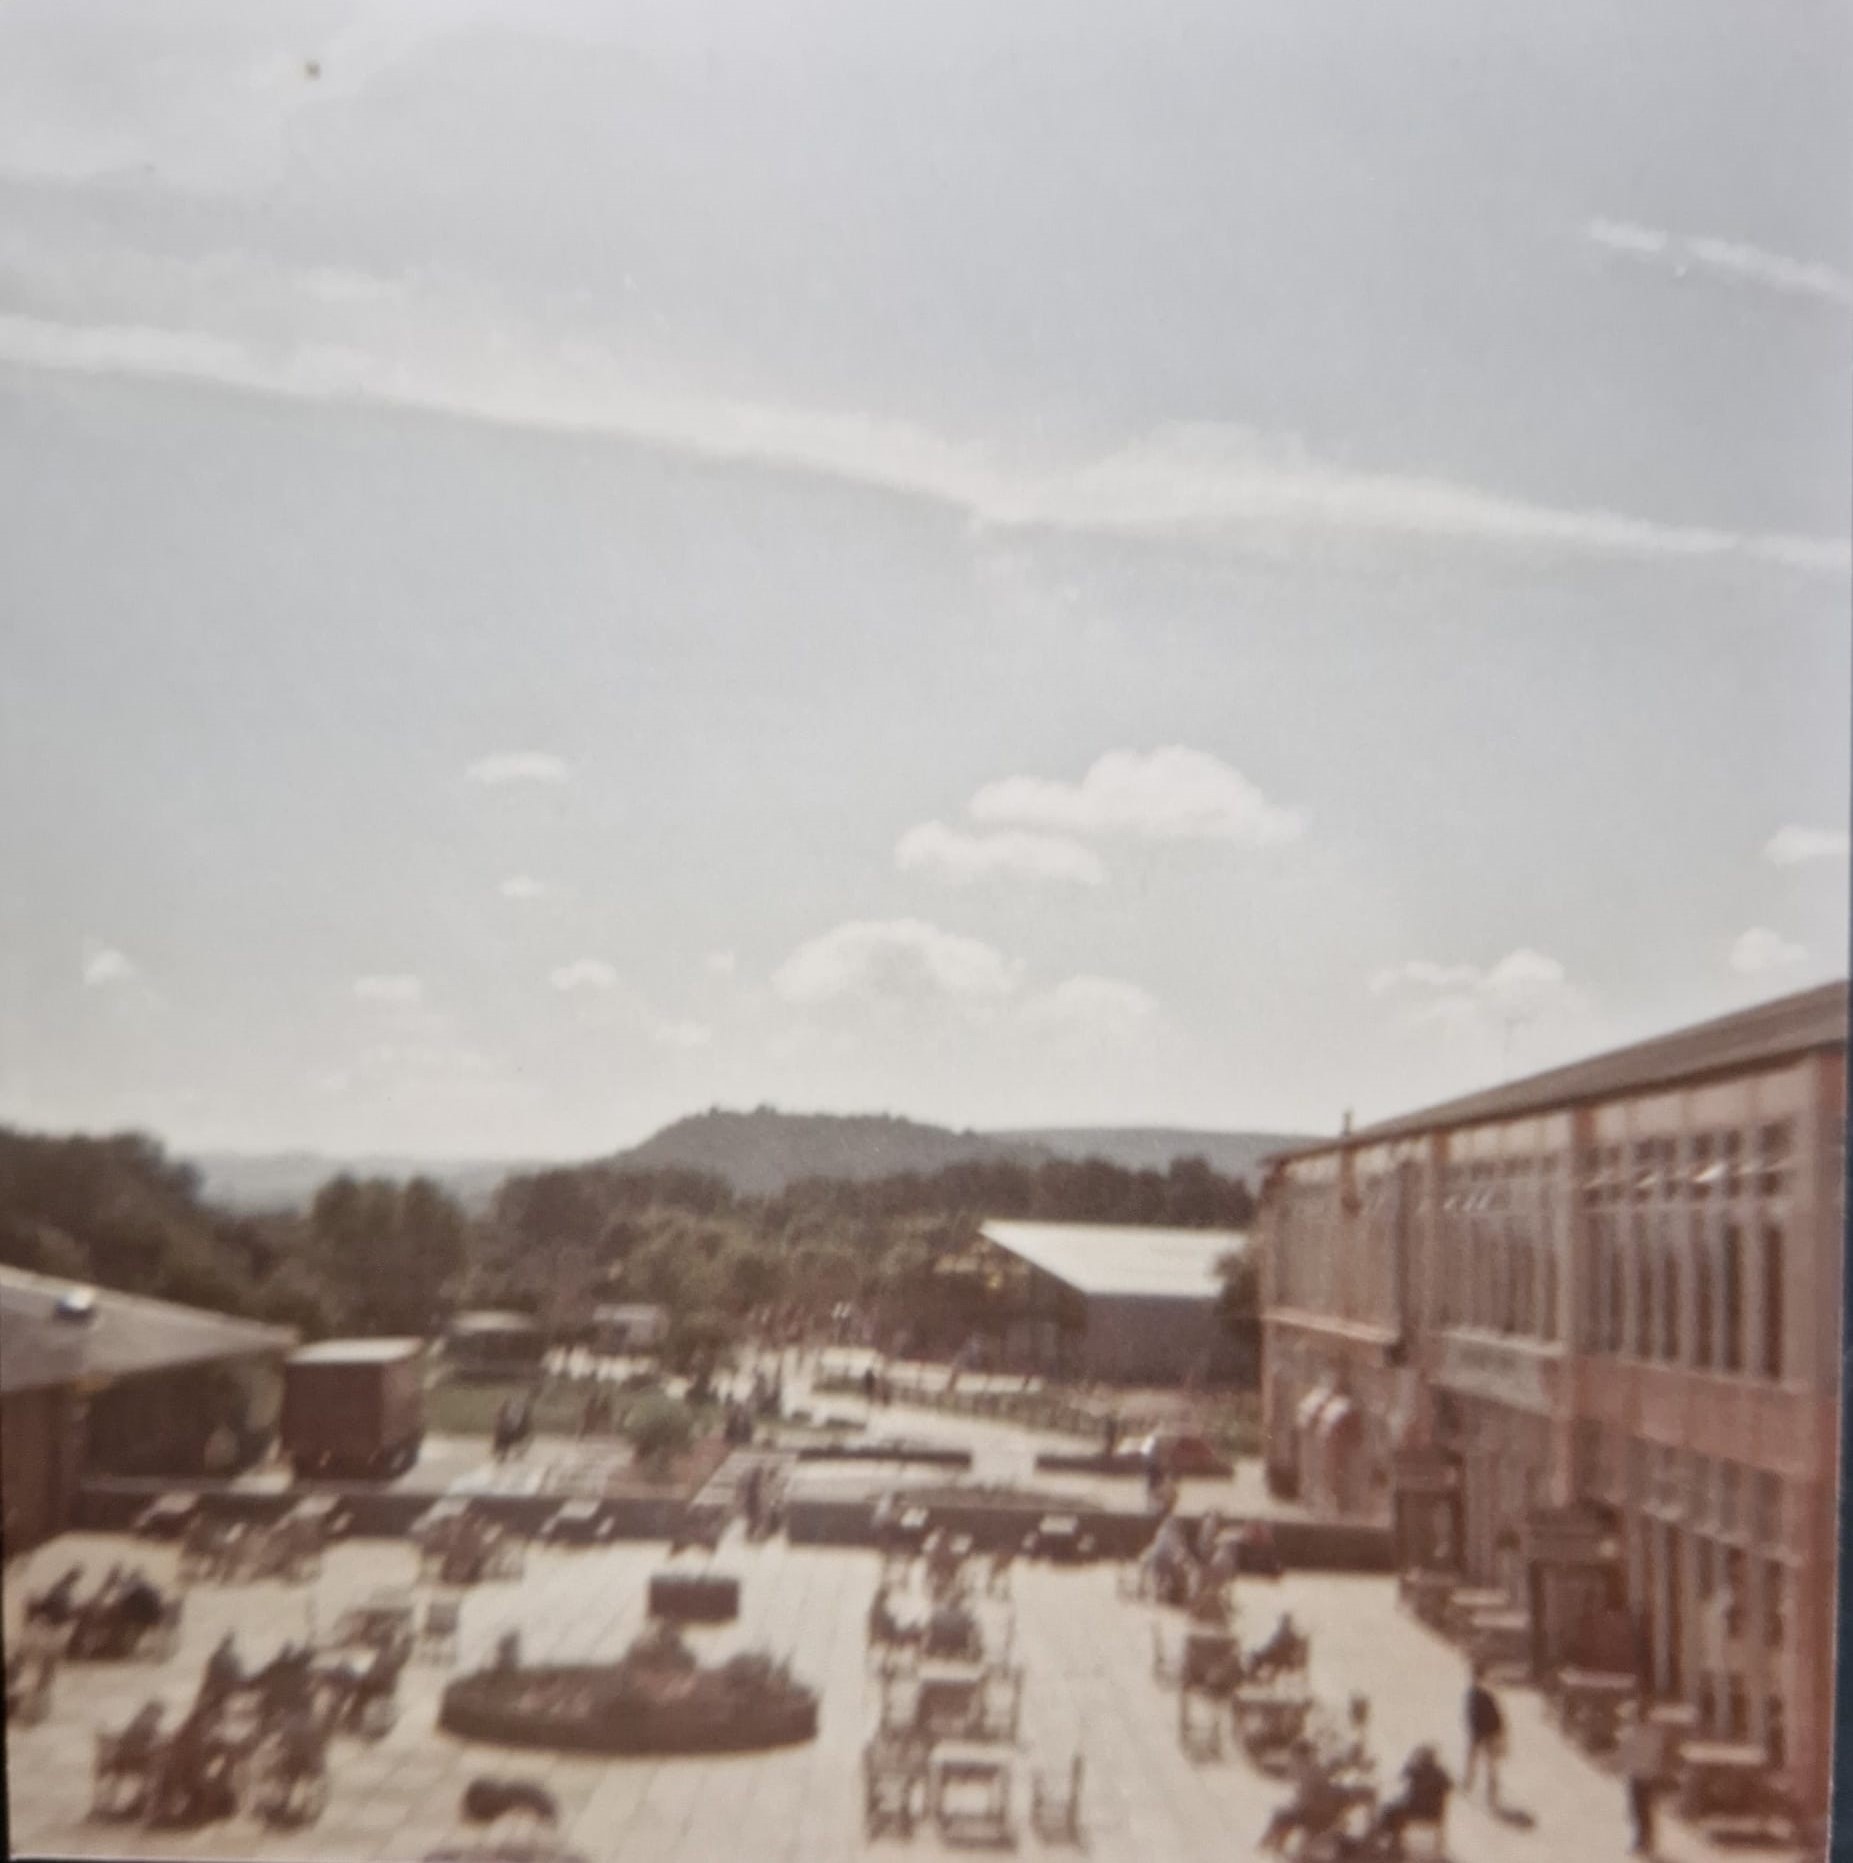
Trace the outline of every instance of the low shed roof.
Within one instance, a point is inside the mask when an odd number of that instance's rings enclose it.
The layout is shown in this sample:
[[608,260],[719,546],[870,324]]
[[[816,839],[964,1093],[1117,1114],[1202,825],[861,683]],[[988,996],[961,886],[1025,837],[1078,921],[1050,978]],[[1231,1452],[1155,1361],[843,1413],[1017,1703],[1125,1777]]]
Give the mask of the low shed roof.
[[251,1356],[282,1355],[296,1342],[292,1331],[169,1302],[125,1294],[10,1268],[0,1268],[0,1394],[125,1376]]
[[421,1337],[356,1337],[327,1340],[303,1348],[291,1355],[291,1364],[387,1363],[416,1357],[426,1349],[426,1341]]
[[1057,1223],[987,1220],[980,1228],[985,1239],[1088,1296],[1116,1295],[1194,1299],[1214,1298],[1222,1291],[1218,1265],[1225,1256],[1246,1250],[1248,1238],[1242,1231],[1080,1223]]

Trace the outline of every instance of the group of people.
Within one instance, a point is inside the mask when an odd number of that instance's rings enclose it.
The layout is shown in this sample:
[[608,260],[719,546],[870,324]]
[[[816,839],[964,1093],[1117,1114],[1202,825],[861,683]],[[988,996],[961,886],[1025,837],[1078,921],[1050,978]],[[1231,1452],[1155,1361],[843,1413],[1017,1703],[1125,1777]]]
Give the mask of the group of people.
[[132,1657],[143,1639],[162,1622],[169,1602],[139,1566],[112,1565],[91,1597],[79,1598],[85,1568],[80,1563],[69,1568],[44,1592],[26,1601],[25,1614],[28,1624],[63,1636],[66,1653],[76,1658],[117,1659]]
[[1153,1596],[1161,1603],[1183,1606],[1206,1618],[1219,1614],[1204,1601],[1224,1599],[1240,1568],[1240,1545],[1236,1535],[1226,1530],[1219,1516],[1212,1510],[1198,1524],[1195,1535],[1176,1512],[1167,1512],[1145,1557],[1146,1578]]

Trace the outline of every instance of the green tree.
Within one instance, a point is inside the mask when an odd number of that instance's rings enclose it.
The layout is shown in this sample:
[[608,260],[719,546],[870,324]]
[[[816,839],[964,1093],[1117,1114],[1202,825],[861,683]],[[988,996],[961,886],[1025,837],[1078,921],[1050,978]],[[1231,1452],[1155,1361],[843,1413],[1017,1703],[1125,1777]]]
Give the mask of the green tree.
[[662,1394],[644,1398],[630,1409],[624,1420],[623,1429],[639,1461],[654,1472],[664,1472],[675,1457],[687,1449],[694,1437],[694,1415],[686,1404]]

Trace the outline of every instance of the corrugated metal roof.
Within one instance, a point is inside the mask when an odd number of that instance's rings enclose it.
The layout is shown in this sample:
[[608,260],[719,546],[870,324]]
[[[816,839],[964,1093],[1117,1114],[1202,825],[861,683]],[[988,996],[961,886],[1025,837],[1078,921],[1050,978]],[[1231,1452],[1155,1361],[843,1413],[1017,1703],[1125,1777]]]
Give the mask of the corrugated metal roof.
[[1087,1295],[1132,1295],[1198,1299],[1216,1297],[1222,1289],[1216,1266],[1225,1256],[1245,1250],[1249,1238],[1241,1231],[1055,1222],[987,1221],[980,1228],[987,1240]]
[[[10,1268],[0,1268],[0,1394],[96,1379],[109,1380],[146,1372],[241,1357],[285,1353],[297,1340],[293,1332],[179,1304],[124,1294]],[[61,1316],[61,1307],[72,1314],[87,1306],[89,1318]]]
[[[1573,1063],[1356,1129],[1350,1142],[1373,1142],[1429,1130],[1534,1114],[1578,1104],[1668,1088],[1710,1076],[1779,1063],[1808,1052],[1846,1046],[1849,1020],[1849,984],[1841,980]],[[1289,1157],[1336,1149],[1337,1140],[1280,1155]]]
[[416,1356],[426,1350],[426,1341],[416,1337],[365,1337],[323,1341],[303,1348],[292,1354],[289,1362],[293,1364],[353,1363],[390,1362]]

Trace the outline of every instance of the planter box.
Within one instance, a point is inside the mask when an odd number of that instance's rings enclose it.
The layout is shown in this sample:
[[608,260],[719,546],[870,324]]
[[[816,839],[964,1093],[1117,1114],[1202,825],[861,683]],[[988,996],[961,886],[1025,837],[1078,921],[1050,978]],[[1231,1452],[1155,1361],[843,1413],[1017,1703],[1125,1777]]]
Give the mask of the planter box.
[[652,1616],[679,1623],[713,1623],[733,1621],[739,1614],[739,1580],[734,1577],[709,1574],[658,1573],[648,1581],[648,1609]]

